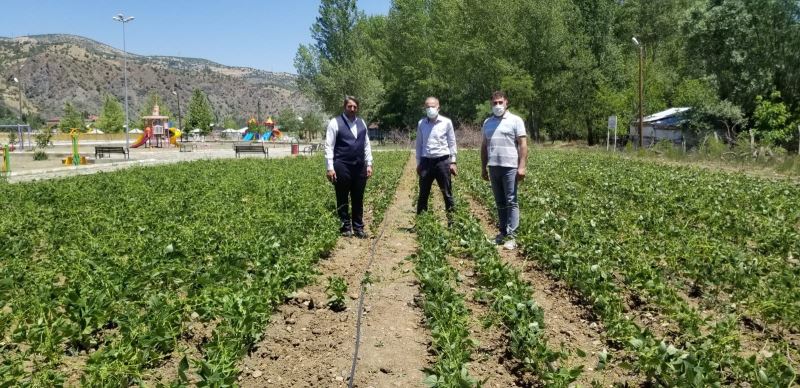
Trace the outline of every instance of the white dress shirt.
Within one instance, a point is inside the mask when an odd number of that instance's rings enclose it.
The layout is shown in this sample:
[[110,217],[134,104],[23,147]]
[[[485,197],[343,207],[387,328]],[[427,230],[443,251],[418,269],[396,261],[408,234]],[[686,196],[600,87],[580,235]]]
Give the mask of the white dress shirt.
[[[332,118],[329,122],[327,126],[325,144],[325,160],[327,170],[334,170],[333,159],[334,151],[333,150],[339,130],[338,125],[337,118]],[[357,138],[358,129],[357,126],[357,121],[360,119],[366,129],[367,126],[363,119],[356,117],[356,120],[350,121],[347,115],[341,115],[344,119],[349,127],[353,136]],[[368,166],[372,166],[373,157],[372,159],[371,147],[367,131],[365,134],[365,142],[364,159],[367,165]]]
[[439,114],[434,120],[424,118],[418,121],[416,143],[416,157],[417,165],[421,163],[421,158],[435,158],[450,155],[450,163],[455,163],[457,150],[453,125],[450,119]]

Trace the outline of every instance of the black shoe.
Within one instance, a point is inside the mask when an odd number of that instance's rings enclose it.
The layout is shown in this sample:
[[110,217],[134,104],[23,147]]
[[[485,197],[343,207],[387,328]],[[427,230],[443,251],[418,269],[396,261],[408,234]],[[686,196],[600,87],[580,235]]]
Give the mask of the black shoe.
[[354,235],[358,238],[367,238],[367,234],[362,230],[361,229],[357,229],[354,231]]
[[351,237],[353,236],[353,232],[350,230],[342,230],[341,232],[341,236],[346,237]]

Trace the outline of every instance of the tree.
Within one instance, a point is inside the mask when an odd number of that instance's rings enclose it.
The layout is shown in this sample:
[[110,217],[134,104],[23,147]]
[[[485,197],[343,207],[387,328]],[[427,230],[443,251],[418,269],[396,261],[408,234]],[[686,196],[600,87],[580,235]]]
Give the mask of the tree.
[[4,105],[0,101],[0,125],[10,125],[18,123],[18,117],[11,109]]
[[110,95],[106,95],[100,116],[98,119],[97,124],[103,131],[110,133],[118,133],[124,131],[124,112],[121,103],[114,97]]
[[210,126],[213,122],[214,118],[211,107],[205,94],[200,89],[194,89],[189,105],[188,116],[186,121],[188,129],[200,129],[202,133],[207,134],[211,130]]
[[702,109],[706,115],[725,127],[726,135],[731,143],[735,142],[738,136],[738,130],[747,124],[747,119],[745,118],[741,108],[727,100],[723,100],[706,106]]
[[311,29],[315,44],[312,46],[300,45],[294,62],[298,73],[298,85],[302,91],[320,103],[327,113],[334,114],[340,111],[344,95],[352,95],[360,99],[360,114],[368,119],[372,118],[378,110],[383,93],[383,86],[377,75],[379,70],[378,62],[367,52],[363,40],[369,38],[355,29],[357,23],[366,18],[356,9],[356,0],[322,0],[319,9],[319,15]]
[[69,102],[65,102],[64,109],[64,115],[61,119],[59,125],[61,132],[68,133],[70,132],[72,128],[77,128],[79,131],[84,132],[86,131],[83,118],[80,112]]
[[319,135],[323,137],[326,130],[326,123],[321,113],[310,111],[302,115],[303,121],[303,128],[308,131],[312,139]]
[[282,133],[299,133],[303,128],[303,123],[301,119],[295,111],[291,108],[286,108],[277,115],[275,119],[276,123],[280,125]]
[[763,141],[768,145],[775,146],[775,145],[784,147],[791,146],[790,142],[794,135],[794,128],[790,126],[791,116],[786,105],[781,100],[781,95],[779,91],[774,91],[770,94],[769,99],[765,99],[760,95],[755,98],[756,106],[753,115],[753,127],[756,137]]
[[685,45],[693,70],[714,76],[718,83],[720,97],[744,107],[747,112],[754,112],[756,95],[767,95],[773,90],[780,91],[789,107],[800,103],[800,29],[800,2],[777,0],[717,0],[705,2],[693,9],[684,26],[686,33]]
[[223,120],[223,125],[226,129],[229,128],[237,129],[239,127],[237,122],[233,117],[229,116]]
[[528,74],[523,73],[515,76],[506,76],[501,79],[501,87],[507,94],[511,105],[515,106],[518,111],[522,112],[527,122],[526,127],[531,133],[534,140],[539,142],[539,136],[538,132],[533,125],[533,104],[535,99],[534,86],[534,79]]

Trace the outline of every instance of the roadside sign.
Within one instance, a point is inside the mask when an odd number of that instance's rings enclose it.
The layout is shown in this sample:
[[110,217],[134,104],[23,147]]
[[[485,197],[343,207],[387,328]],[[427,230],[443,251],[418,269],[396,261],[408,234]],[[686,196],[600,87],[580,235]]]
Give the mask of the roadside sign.
[[617,129],[617,116],[615,115],[611,115],[613,116],[609,116],[608,121],[608,128],[611,129]]

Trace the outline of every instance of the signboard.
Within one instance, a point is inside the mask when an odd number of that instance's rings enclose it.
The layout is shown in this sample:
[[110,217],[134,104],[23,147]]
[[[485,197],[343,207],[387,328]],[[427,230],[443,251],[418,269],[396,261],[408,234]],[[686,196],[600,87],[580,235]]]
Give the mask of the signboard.
[[608,128],[611,129],[617,129],[617,116],[615,115],[611,115],[613,116],[609,116],[608,121]]

